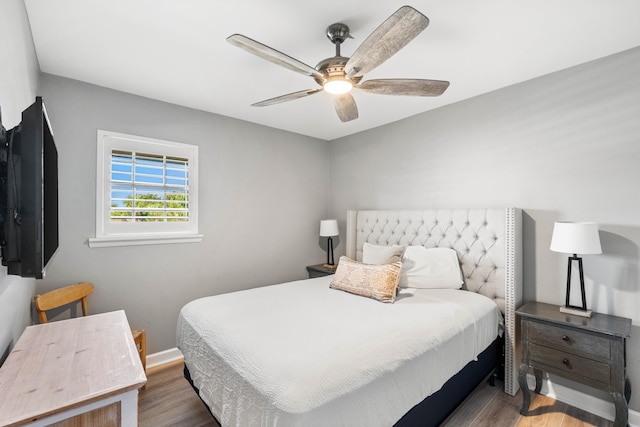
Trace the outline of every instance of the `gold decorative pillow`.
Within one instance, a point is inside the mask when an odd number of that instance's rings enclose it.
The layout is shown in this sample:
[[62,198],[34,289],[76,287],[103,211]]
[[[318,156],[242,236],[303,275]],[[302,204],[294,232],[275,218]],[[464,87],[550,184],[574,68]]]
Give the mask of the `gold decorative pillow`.
[[379,265],[365,264],[352,260],[345,256],[341,256],[332,282],[330,288],[341,290],[362,296],[373,298],[382,302],[394,302],[400,275],[401,267],[401,262]]

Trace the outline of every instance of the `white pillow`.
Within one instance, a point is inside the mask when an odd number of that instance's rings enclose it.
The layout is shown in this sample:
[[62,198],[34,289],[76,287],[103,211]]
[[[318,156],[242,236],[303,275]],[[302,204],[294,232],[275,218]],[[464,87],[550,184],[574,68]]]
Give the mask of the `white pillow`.
[[363,246],[363,253],[362,262],[366,264],[380,265],[393,263],[401,261],[404,252],[407,247],[406,245],[401,245],[385,246],[375,245],[365,242]]
[[402,261],[402,266],[399,283],[399,287],[408,288],[439,289],[460,289],[463,284],[463,278],[457,254],[453,249],[447,248],[427,248],[420,246],[408,246],[404,253]]

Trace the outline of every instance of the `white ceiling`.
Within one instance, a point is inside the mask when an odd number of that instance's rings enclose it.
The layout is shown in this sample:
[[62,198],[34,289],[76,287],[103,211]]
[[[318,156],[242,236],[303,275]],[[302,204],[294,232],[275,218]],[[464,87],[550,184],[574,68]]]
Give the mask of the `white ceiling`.
[[451,81],[449,89],[440,97],[400,97],[354,92],[359,110],[359,119],[346,123],[339,122],[330,95],[323,92],[305,98],[267,107],[250,107],[252,103],[296,91],[318,87],[314,80],[256,57],[226,42],[228,35],[239,33],[259,41],[312,66],[323,59],[334,55],[334,47],[325,36],[326,26],[341,21],[349,26],[354,37],[342,45],[342,56],[349,56],[370,33],[405,2],[361,0],[339,1],[262,0],[25,0],[41,71],[126,92],[328,140],[355,133],[640,45],[640,0],[482,0],[415,0],[409,4],[430,18],[430,26],[401,51],[363,78],[423,78]]

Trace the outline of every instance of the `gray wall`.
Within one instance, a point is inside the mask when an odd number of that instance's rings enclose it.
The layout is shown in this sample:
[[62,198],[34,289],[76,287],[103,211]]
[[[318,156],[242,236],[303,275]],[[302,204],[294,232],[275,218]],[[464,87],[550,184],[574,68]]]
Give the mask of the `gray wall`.
[[[378,208],[425,208],[489,206],[516,206],[524,209],[524,293],[525,299],[560,304],[564,301],[567,255],[549,251],[553,222],[557,220],[595,221],[599,223],[603,255],[584,256],[588,305],[597,311],[632,318],[634,324],[628,350],[631,384],[640,385],[640,297],[639,272],[640,250],[640,194],[636,188],[640,182],[640,47],[616,55],[513,86],[379,128],[330,142],[331,180],[330,213],[342,219],[347,209]],[[632,395],[631,408],[640,411],[640,392]]]
[[[304,277],[304,266],[322,261],[324,253],[317,245],[318,220],[330,216],[344,219],[346,209],[493,206],[516,206],[525,209],[525,299],[561,303],[564,292],[566,257],[548,250],[554,220],[591,220],[600,223],[603,255],[585,256],[589,305],[599,311],[632,318],[634,323],[628,354],[632,384],[640,384],[640,313],[639,267],[640,249],[640,199],[635,187],[640,180],[640,48],[547,76],[327,144],[309,138],[47,75],[38,81],[39,70],[22,0],[1,0],[3,23],[0,27],[0,54],[12,61],[0,60],[0,103],[6,128],[19,123],[20,113],[39,93],[45,97],[60,153],[60,247],[37,290],[42,291],[80,280],[92,280],[97,286],[90,304],[94,313],[125,308],[132,326],[147,328],[150,353],[175,346],[175,322],[179,308],[192,298]],[[200,230],[205,236],[203,243],[194,244],[88,249],[87,238],[94,235],[96,129],[103,129],[200,145]],[[0,362],[30,320],[30,305],[35,282],[6,275],[6,269],[0,269]],[[632,394],[631,409],[640,410],[640,394]]]
[[[0,15],[2,19],[0,26],[0,83],[0,107],[2,111],[2,121],[5,127],[10,129],[21,121],[21,111],[35,101],[38,87],[39,70],[24,4],[22,0],[1,0],[0,5]],[[0,364],[4,361],[10,350],[31,320],[31,301],[35,291],[35,280],[25,279],[7,275],[6,268],[0,266]]]
[[[148,352],[152,353],[175,347],[175,331],[178,312],[186,302],[199,297],[307,277],[305,266],[323,261],[324,253],[318,244],[319,222],[327,213],[328,147],[324,141],[318,140],[204,112],[185,108],[43,73],[41,83],[59,154],[59,203],[60,246],[48,268],[45,280],[37,284],[39,292],[82,280],[92,281],[97,289],[90,297],[90,309],[94,312],[124,309],[132,327],[147,329]],[[199,230],[205,237],[200,243],[89,249],[87,239],[95,235],[96,133],[99,129],[199,145]]]

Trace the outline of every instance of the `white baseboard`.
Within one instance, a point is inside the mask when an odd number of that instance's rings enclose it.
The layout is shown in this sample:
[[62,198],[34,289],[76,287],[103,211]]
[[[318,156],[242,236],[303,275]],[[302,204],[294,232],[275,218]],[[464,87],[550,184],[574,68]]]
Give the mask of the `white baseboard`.
[[172,348],[170,349],[147,355],[146,361],[146,365],[147,369],[151,368],[183,359],[183,356],[181,352],[178,348]]
[[[612,401],[606,401],[590,395],[553,382],[547,378],[543,379],[541,393],[562,402],[609,420],[614,420],[615,416],[615,407]],[[629,417],[628,422],[630,427],[640,427],[640,412],[629,409]],[[535,378],[532,374],[528,374],[528,382],[531,389],[535,388]]]

